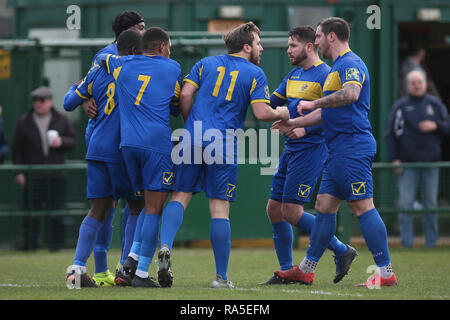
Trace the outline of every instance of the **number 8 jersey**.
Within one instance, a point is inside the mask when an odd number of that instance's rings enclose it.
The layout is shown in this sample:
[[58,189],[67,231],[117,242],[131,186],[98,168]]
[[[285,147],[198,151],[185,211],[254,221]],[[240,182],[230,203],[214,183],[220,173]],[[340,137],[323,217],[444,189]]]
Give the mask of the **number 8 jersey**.
[[260,102],[264,102],[270,104],[270,95],[266,77],[262,69],[244,58],[233,54],[223,54],[225,55],[212,56],[204,58],[197,62],[183,81],[194,85],[198,90],[195,102],[186,121],[185,128],[193,134],[194,121],[202,121],[202,134],[209,129],[219,129],[225,137],[227,129],[241,129],[243,125],[249,104]]
[[112,55],[100,54],[98,59],[101,63],[115,79],[119,102],[121,134],[121,142],[120,147],[135,147],[154,151],[170,155],[173,145],[171,140],[170,113],[179,113],[179,98],[181,87],[181,67],[176,61],[159,55],[133,55],[120,57]]
[[95,121],[90,123],[93,127],[90,134],[90,140],[86,156],[86,160],[91,160],[113,162],[123,162],[119,149],[120,138],[119,121],[119,111],[115,108],[118,104],[114,78],[96,64],[89,72],[79,85],[73,85],[66,94],[64,98],[64,109],[67,111],[72,111],[85,101],[94,98],[98,108],[98,113]]

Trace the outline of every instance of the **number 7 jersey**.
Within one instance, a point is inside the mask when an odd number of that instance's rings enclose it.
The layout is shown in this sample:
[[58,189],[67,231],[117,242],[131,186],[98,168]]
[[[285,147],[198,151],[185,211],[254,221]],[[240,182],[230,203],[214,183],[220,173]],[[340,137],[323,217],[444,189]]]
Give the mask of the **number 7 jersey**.
[[223,54],[225,55],[212,56],[204,58],[197,62],[183,81],[194,85],[198,90],[196,98],[185,125],[185,129],[193,132],[194,121],[202,121],[202,130],[203,132],[209,129],[218,129],[225,135],[227,129],[242,129],[249,103],[264,102],[270,104],[270,94],[266,77],[262,69],[242,57],[232,54]]
[[119,103],[121,134],[121,147],[126,146],[150,150],[170,155],[173,145],[171,139],[170,114],[172,105],[179,110],[179,98],[181,87],[181,67],[176,61],[157,55],[134,55],[119,57],[111,55],[99,55],[98,59],[101,63],[115,79]]

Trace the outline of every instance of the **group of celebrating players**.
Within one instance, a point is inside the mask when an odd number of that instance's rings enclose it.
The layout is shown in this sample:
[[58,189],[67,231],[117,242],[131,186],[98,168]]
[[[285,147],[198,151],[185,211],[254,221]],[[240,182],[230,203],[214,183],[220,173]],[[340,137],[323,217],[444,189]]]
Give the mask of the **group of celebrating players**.
[[[349,47],[350,28],[344,19],[333,17],[320,21],[316,30],[309,26],[294,27],[289,33],[287,54],[294,67],[271,95],[266,77],[259,65],[262,51],[259,28],[251,22],[240,25],[223,36],[228,54],[206,57],[198,61],[183,80],[180,65],[170,58],[171,41],[167,32],[158,27],[145,28],[144,18],[134,10],[118,14],[113,23],[116,41],[98,52],[86,77],[69,89],[64,99],[64,108],[69,112],[81,104],[91,118],[86,128],[87,160],[87,195],[91,202],[91,208],[81,225],[73,264],[68,268],[66,284],[88,287],[117,285],[139,287],[172,287],[172,245],[193,194],[204,191],[208,199],[211,217],[210,238],[215,260],[216,274],[211,286],[215,288],[233,288],[234,284],[227,275],[231,244],[230,202],[234,202],[238,175],[237,152],[231,162],[225,148],[220,162],[194,159],[196,154],[202,154],[211,141],[179,141],[189,145],[187,157],[190,161],[175,165],[171,158],[173,144],[170,115],[184,117],[184,129],[194,137],[195,123],[201,122],[202,133],[214,128],[222,133],[224,147],[231,139],[235,144],[237,137],[227,136],[227,129],[242,129],[249,104],[258,120],[275,123],[271,126],[285,136],[285,148],[273,177],[267,213],[273,228],[273,241],[280,267],[264,285],[298,283],[312,285],[317,264],[327,247],[333,251],[336,265],[335,284],[344,278],[357,254],[356,250],[335,237],[337,211],[342,200],[346,200],[360,222],[361,230],[379,271],[359,286],[388,286],[398,283],[391,266],[385,225],[374,206],[371,165],[377,149],[368,118],[370,94],[369,73],[364,63]],[[122,220],[122,252],[115,276],[107,269],[107,254],[112,233],[112,222],[116,201],[120,198],[128,200]],[[306,256],[298,266],[293,263],[292,250],[293,234],[292,225],[311,234]],[[316,203],[316,216],[304,211],[304,205],[308,202],[320,176],[321,181]],[[149,267],[159,244],[157,282],[149,274]],[[86,262],[93,250],[96,274],[91,278],[87,273]],[[319,59],[318,48],[324,58],[332,58],[332,68]]]

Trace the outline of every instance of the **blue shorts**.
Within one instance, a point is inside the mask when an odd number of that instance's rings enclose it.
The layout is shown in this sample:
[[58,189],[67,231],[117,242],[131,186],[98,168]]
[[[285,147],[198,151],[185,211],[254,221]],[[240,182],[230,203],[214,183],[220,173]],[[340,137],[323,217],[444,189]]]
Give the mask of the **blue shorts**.
[[128,176],[126,168],[124,163],[107,162],[88,160],[87,163],[87,195],[88,199],[106,198],[112,196],[115,200],[122,198],[129,200],[137,200],[143,198],[134,194],[131,182]]
[[270,199],[285,203],[290,203],[303,205],[309,202],[315,188],[315,186],[321,175],[327,155],[327,147],[323,144],[319,144],[300,151],[284,151],[280,158],[277,170],[274,174],[270,194]]
[[196,193],[201,191],[205,192],[207,198],[227,200],[231,202],[235,201],[235,195],[237,186],[238,164],[183,164],[183,163],[176,166],[175,172],[176,178],[174,186],[175,191],[191,192]]
[[374,154],[363,154],[361,155],[344,155],[331,157],[327,159],[323,173],[319,191],[319,194],[329,194],[342,200],[351,201],[372,198],[373,196],[372,163],[374,158]]
[[132,184],[134,192],[138,192],[144,190],[151,191],[166,192],[170,191],[174,182],[173,164],[169,155],[145,149],[132,147],[122,147],[122,155],[125,161],[126,168]]

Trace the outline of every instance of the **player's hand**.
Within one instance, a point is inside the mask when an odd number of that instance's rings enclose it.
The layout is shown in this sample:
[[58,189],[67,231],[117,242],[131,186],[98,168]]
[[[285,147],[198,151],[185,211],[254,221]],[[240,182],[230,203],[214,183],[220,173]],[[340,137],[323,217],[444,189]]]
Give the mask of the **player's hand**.
[[282,106],[278,106],[275,110],[276,111],[278,115],[281,120],[286,120],[290,119],[290,115],[289,110],[287,107]]
[[310,111],[315,109],[316,108],[313,101],[309,101],[301,100],[298,105],[297,108],[298,112],[300,115],[304,115],[304,112]]
[[82,103],[82,107],[88,117],[92,119],[95,119],[97,115],[98,110],[97,107],[95,100],[92,98],[91,99]]
[[285,134],[285,136],[289,137],[291,139],[299,139],[305,136],[306,134],[306,130],[303,128],[295,128]]
[[431,132],[437,130],[437,123],[433,121],[429,120],[424,120],[418,123],[418,125],[419,129],[423,132],[428,133],[426,132]]
[[273,123],[271,129],[274,130],[279,130],[279,134],[284,135],[288,132],[293,130],[295,128],[292,122],[292,119],[287,119],[289,120],[280,120]]

